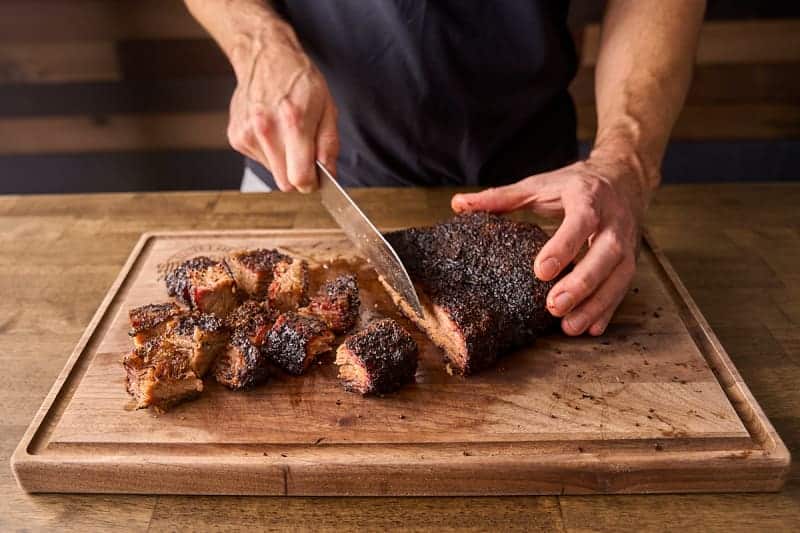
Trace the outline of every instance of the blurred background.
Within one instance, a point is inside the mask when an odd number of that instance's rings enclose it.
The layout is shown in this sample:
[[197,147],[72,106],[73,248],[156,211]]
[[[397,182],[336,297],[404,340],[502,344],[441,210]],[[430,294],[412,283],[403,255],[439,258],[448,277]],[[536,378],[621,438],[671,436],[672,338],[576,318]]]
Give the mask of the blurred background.
[[[230,149],[226,141],[227,105],[235,83],[226,59],[178,0],[1,0],[0,5],[0,193],[46,193],[239,188],[243,168],[241,156]],[[711,1],[701,36],[694,81],[685,110],[677,123],[664,165],[665,182],[783,181],[800,178],[800,2]],[[572,0],[570,24],[580,55],[580,69],[571,89],[577,106],[582,150],[586,152],[594,133],[593,75],[603,3],[595,0]]]

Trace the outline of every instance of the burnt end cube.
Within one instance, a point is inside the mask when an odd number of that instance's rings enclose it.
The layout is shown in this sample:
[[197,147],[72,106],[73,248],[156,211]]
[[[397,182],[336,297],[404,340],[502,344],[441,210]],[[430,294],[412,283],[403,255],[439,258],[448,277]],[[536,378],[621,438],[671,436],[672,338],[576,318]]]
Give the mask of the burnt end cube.
[[269,377],[269,359],[258,347],[254,345],[247,335],[240,332],[234,334],[226,349],[217,360],[213,370],[213,375],[217,382],[233,390],[239,390],[252,387],[262,383]]
[[265,350],[272,362],[286,372],[295,375],[299,375],[306,371],[318,354],[330,351],[335,337],[323,321],[315,317],[301,315],[294,312],[285,312],[278,317],[269,334]]
[[263,300],[267,298],[270,285],[274,278],[274,270],[276,265],[282,261],[292,261],[289,257],[273,249],[256,249],[252,250],[241,250],[230,253],[225,261],[238,286],[242,290],[251,298],[258,300]]
[[273,273],[273,279],[268,289],[268,298],[270,307],[282,311],[295,310],[307,302],[309,279],[308,266],[307,261],[286,256],[275,265]]
[[335,279],[324,284],[316,295],[311,298],[308,305],[299,311],[303,314],[310,314],[323,320],[334,333],[342,333],[352,328],[358,320],[360,303],[358,281],[354,275],[349,274],[340,276]]
[[222,320],[215,315],[195,313],[178,318],[168,329],[165,336],[177,346],[187,351],[190,355],[191,367],[198,376],[203,377],[224,349],[229,338],[229,333]]
[[221,262],[212,260],[207,257],[201,256],[189,260],[183,263],[166,277],[166,284],[169,295],[193,309],[203,313],[212,313],[223,318],[238,305],[238,297],[235,282],[225,265]]
[[137,408],[152,407],[163,412],[177,404],[195,397],[203,391],[203,383],[191,368],[189,353],[163,337],[154,339],[124,357],[123,364],[126,374],[126,389],[135,399]]
[[336,363],[339,367],[339,378],[346,390],[363,394],[382,394],[394,391],[406,384],[414,381],[418,360],[418,346],[410,334],[392,319],[383,319],[372,323],[366,328],[348,337],[338,349],[336,355]]
[[268,334],[277,314],[270,310],[266,302],[260,302],[252,300],[248,300],[235,309],[226,319],[225,323],[229,330],[236,333],[241,333],[247,336],[254,345],[258,347],[262,346],[266,341]]
[[170,302],[168,303],[143,305],[129,310],[129,319],[131,327],[129,334],[133,341],[135,347],[142,347],[148,341],[159,336],[164,334],[169,325],[185,313],[183,309],[175,303]]

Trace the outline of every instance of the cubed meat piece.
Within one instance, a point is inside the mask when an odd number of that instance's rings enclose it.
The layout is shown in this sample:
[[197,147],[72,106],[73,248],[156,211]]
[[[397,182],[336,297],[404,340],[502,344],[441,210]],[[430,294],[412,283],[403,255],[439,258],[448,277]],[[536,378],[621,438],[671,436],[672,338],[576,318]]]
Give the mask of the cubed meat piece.
[[358,319],[360,302],[358,282],[354,275],[349,274],[340,276],[335,279],[324,284],[316,296],[311,297],[309,304],[300,310],[300,314],[312,315],[322,319],[334,333],[342,333],[352,328]]
[[236,332],[226,349],[217,360],[213,370],[213,374],[216,381],[233,390],[239,390],[252,387],[265,382],[269,375],[269,359],[250,339],[247,335],[241,332]]
[[372,323],[364,329],[348,337],[339,347],[336,354],[336,363],[339,367],[339,378],[346,390],[363,394],[382,394],[392,392],[413,381],[416,372],[418,359],[418,346],[410,334],[392,319],[383,319]]
[[291,262],[291,258],[273,249],[257,249],[253,250],[241,250],[230,253],[225,261],[239,288],[245,292],[249,297],[258,300],[263,300],[267,298],[270,285],[274,278],[274,270],[277,264],[283,261]]
[[129,334],[134,343],[135,347],[140,347],[150,340],[164,334],[169,324],[173,323],[177,318],[185,313],[181,307],[171,302],[159,304],[149,304],[128,310],[131,327]]
[[283,311],[294,311],[307,302],[309,281],[307,261],[286,256],[275,265],[273,279],[268,290],[268,297],[271,308]]
[[225,265],[221,262],[212,260],[208,257],[200,256],[184,262],[166,277],[166,284],[169,295],[174,297],[189,307],[202,313],[212,313],[223,318],[238,305],[238,297],[235,282]]
[[271,327],[275,320],[277,314],[270,310],[267,303],[253,300],[248,300],[235,309],[226,319],[225,323],[232,332],[245,334],[255,346],[259,347],[263,345],[266,339]]
[[167,330],[166,335],[177,346],[187,351],[190,355],[191,367],[199,377],[203,377],[224,349],[229,338],[229,333],[222,320],[215,315],[195,313],[178,318]]
[[285,312],[278,317],[269,334],[265,349],[270,359],[274,364],[290,374],[299,375],[306,371],[317,355],[330,351],[335,337],[323,321],[315,317],[301,315],[294,312]]
[[153,407],[158,410],[165,411],[174,405],[197,396],[203,389],[203,383],[191,368],[190,356],[188,351],[163,338],[156,338],[124,357],[123,363],[126,373],[126,386],[128,391],[135,399],[137,408]]

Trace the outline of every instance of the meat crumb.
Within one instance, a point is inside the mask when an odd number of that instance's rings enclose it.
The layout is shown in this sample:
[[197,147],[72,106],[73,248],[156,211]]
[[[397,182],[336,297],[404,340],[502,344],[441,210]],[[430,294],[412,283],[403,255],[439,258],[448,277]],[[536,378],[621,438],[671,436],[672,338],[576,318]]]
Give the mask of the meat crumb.
[[454,374],[454,372],[449,362],[448,362],[445,367],[445,369],[448,375],[453,376]]
[[399,417],[399,419],[403,420],[407,417],[403,414],[400,414]]

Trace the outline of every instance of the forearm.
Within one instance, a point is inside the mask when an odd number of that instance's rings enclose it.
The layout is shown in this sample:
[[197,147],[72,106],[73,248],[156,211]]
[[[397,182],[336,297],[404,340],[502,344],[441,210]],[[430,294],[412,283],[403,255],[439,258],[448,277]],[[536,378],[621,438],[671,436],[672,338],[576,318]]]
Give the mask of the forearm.
[[240,82],[254,54],[258,54],[262,48],[276,44],[300,47],[292,29],[272,8],[267,0],[185,0],[186,5],[193,16],[209,33],[219,45],[230,61]]
[[593,154],[617,160],[633,168],[644,189],[653,190],[660,179],[659,169],[671,130],[683,104],[690,83],[698,35],[705,7],[705,0],[610,0],[604,17],[600,48],[595,75],[595,85],[598,125]]

